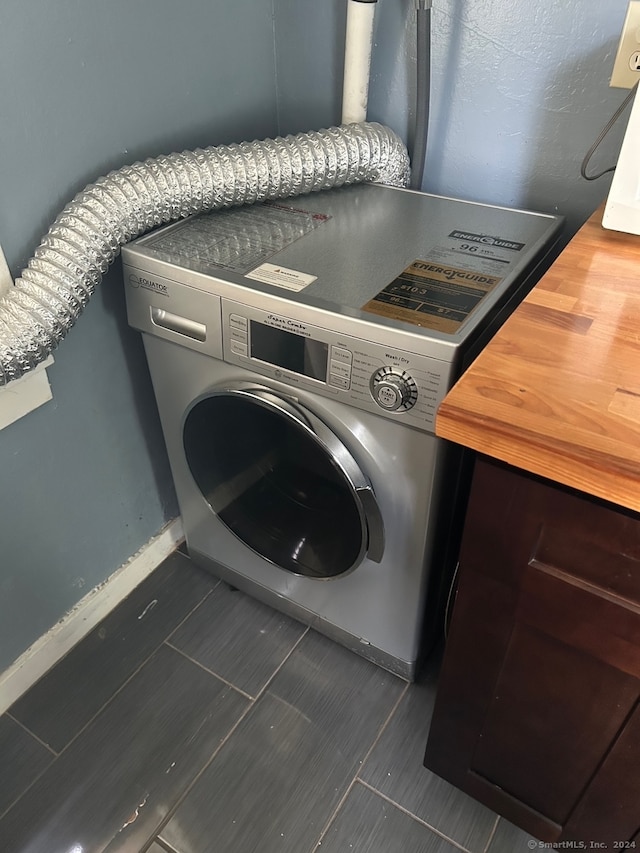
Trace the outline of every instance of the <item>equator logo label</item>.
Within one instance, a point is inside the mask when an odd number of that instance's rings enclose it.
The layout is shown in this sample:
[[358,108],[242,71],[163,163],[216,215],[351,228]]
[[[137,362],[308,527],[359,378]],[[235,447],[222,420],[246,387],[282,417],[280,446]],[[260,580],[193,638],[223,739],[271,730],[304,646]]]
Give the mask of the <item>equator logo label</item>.
[[167,285],[160,283],[148,278],[131,274],[128,280],[131,287],[135,289],[142,288],[150,290],[161,295],[168,296],[168,289]]

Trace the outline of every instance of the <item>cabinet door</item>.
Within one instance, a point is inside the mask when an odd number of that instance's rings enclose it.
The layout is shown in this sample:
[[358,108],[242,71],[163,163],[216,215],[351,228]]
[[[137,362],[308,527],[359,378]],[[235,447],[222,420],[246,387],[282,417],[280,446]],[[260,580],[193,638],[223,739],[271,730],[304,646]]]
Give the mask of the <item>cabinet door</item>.
[[612,842],[629,839],[640,829],[640,615],[640,522],[637,517],[481,459],[476,467],[461,552],[458,592],[425,759],[428,767],[539,838],[548,841],[575,839]]

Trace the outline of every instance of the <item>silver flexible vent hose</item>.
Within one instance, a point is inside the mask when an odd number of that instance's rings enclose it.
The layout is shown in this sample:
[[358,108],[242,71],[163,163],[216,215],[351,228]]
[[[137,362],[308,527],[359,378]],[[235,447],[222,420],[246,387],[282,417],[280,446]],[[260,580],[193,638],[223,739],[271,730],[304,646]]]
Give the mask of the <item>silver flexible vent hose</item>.
[[200,212],[271,199],[282,198],[365,181],[406,187],[409,177],[409,160],[404,144],[391,130],[374,123],[359,123],[282,138],[203,149],[164,156],[122,168],[86,187],[62,210],[20,277],[0,300],[0,386],[29,372],[49,355],[72,327],[124,243],[159,225]]

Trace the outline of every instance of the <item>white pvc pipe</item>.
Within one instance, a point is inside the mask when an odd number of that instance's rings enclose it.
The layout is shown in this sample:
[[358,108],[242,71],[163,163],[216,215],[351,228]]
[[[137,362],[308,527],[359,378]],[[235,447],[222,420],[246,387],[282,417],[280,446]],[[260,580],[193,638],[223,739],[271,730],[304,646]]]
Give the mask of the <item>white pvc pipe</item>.
[[366,121],[374,20],[376,0],[348,0],[342,111],[342,124]]
[[13,286],[13,280],[2,248],[0,245],[0,297]]

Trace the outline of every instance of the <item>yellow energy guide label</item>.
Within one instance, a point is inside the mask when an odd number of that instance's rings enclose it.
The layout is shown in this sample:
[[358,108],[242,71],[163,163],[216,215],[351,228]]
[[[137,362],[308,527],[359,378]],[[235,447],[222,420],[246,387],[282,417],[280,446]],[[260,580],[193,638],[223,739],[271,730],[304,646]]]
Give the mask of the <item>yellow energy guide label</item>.
[[385,317],[448,333],[455,332],[480,302],[503,278],[492,275],[427,260],[417,259],[379,293],[363,306],[363,310]]

